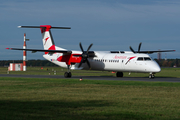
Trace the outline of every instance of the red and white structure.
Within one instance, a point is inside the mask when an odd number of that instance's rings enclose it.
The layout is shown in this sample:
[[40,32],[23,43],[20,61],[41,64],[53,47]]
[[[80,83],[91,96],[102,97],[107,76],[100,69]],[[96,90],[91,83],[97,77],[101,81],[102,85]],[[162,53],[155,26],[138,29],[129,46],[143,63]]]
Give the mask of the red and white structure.
[[[23,50],[23,71],[26,71],[26,60],[27,62],[26,57],[26,52],[27,51]],[[26,39],[26,34],[24,32],[24,42],[23,49],[26,49],[26,41],[27,41],[30,39]]]
[[23,71],[23,64],[21,63],[10,63],[8,70],[9,71]]
[[[8,71],[26,71],[26,60],[27,62],[26,57],[26,52],[27,51],[23,50],[23,63],[10,63],[9,68],[8,66]],[[23,49],[26,49],[26,41],[27,41],[30,39],[26,39],[26,35],[24,32],[24,42]]]

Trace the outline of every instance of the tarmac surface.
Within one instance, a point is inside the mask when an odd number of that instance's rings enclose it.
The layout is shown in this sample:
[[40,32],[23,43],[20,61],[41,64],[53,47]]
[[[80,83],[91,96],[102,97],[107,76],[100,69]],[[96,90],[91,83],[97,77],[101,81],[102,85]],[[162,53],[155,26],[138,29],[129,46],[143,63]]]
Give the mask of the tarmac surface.
[[70,78],[64,78],[64,76],[56,75],[22,75],[6,74],[0,74],[0,77],[12,77],[27,78],[52,78],[67,79],[81,79],[79,78],[90,80],[110,80],[125,81],[140,81],[155,82],[180,82],[180,78],[171,78],[155,77],[154,79],[150,79],[147,77],[148,78],[144,77],[123,77],[123,78],[108,76],[73,76]]

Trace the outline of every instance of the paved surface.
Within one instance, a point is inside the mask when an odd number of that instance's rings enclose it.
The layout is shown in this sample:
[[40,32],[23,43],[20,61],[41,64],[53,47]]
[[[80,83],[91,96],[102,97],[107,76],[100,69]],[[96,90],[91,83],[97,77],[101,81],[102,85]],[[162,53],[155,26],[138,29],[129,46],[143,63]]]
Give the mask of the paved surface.
[[[148,77],[146,78],[138,77],[132,78],[134,77],[127,77],[119,78],[115,77],[103,76],[82,76],[83,79],[94,80],[115,80],[130,81],[141,81],[156,82],[180,82],[180,78],[159,78],[157,77],[153,79],[149,79]],[[82,77],[80,76],[72,76],[72,78],[64,78],[64,76],[56,75],[21,75],[5,74],[0,74],[0,77],[19,77],[23,78],[21,77],[28,78],[56,78],[63,79],[61,78],[66,79],[79,79]]]

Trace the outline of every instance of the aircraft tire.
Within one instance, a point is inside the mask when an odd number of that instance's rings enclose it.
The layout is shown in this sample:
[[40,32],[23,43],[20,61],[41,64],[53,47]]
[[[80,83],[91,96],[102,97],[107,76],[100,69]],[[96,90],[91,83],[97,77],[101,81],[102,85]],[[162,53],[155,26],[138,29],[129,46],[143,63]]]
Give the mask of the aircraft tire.
[[150,74],[149,77],[149,79],[154,79],[155,76],[152,74]]
[[70,71],[68,74],[69,79],[70,78],[71,78],[72,75]]
[[117,72],[116,75],[116,77],[123,77],[123,72]]
[[72,76],[71,72],[65,72],[64,75],[65,78],[70,78]]

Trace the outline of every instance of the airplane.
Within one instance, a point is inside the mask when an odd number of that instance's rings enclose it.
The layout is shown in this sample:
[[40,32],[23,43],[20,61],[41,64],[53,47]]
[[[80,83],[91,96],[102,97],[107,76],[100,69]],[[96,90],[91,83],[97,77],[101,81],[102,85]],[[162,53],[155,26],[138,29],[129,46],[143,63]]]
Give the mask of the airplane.
[[20,28],[40,28],[42,36],[42,38],[44,49],[29,49],[11,48],[7,48],[5,49],[16,50],[22,50],[36,52],[44,52],[44,53],[43,57],[49,61],[55,64],[64,68],[67,68],[67,72],[64,73],[64,78],[68,78],[72,77],[71,70],[88,70],[107,71],[111,71],[116,72],[116,77],[123,77],[123,72],[132,72],[149,73],[149,78],[151,79],[155,77],[155,75],[153,74],[160,72],[161,70],[160,66],[147,54],[149,54],[157,52],[171,52],[176,50],[151,51],[142,51],[140,50],[141,46],[142,43],[139,44],[138,51],[135,51],[130,45],[130,51],[90,51],[91,48],[93,44],[90,44],[86,51],[84,51],[84,47],[83,49],[81,42],[79,44],[81,51],[68,50],[60,47],[55,46],[55,44],[51,33],[51,29],[72,29],[69,27],[53,27],[50,25],[41,25],[39,26],[17,26]]

